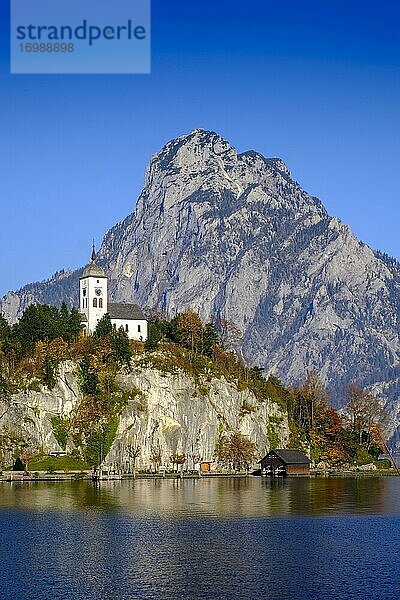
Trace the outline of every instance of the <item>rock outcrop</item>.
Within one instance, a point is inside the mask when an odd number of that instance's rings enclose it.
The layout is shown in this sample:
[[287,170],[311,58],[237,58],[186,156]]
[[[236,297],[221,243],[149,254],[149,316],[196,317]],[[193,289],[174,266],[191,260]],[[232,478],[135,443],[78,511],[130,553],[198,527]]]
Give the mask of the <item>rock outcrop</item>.
[[[131,373],[118,375],[119,386],[127,390],[141,390],[139,394],[124,407],[120,415],[118,430],[110,451],[105,461],[125,466],[129,459],[127,448],[133,444],[140,447],[140,454],[137,461],[137,468],[151,468],[151,455],[156,447],[160,451],[162,464],[170,464],[170,456],[175,453],[186,454],[189,469],[195,460],[213,460],[219,436],[238,430],[254,442],[260,458],[270,448],[271,438],[287,446],[289,435],[287,416],[272,400],[258,401],[250,390],[238,391],[237,387],[223,378],[210,378],[201,387],[188,375],[183,372],[176,374],[163,373],[153,368],[135,368]],[[57,451],[61,449],[54,435],[51,419],[73,417],[81,399],[74,364],[69,362],[61,365],[57,383],[53,390],[31,391],[14,396],[9,409],[0,420],[0,429],[6,424],[7,430],[30,439],[32,446],[42,447],[45,452]],[[71,451],[74,445],[69,437],[68,447]]]

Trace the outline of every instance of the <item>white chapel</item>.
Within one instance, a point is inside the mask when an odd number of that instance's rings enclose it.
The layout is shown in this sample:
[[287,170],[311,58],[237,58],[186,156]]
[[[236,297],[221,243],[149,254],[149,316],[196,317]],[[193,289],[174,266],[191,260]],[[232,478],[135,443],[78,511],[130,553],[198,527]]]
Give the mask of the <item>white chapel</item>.
[[135,304],[109,303],[108,299],[107,276],[105,270],[95,263],[96,255],[94,247],[93,249],[90,262],[85,268],[80,279],[80,310],[82,317],[82,322],[87,333],[93,333],[100,319],[107,313],[110,315],[111,322],[118,329],[122,326],[130,339],[141,341],[147,340],[147,321],[142,311],[139,306]]

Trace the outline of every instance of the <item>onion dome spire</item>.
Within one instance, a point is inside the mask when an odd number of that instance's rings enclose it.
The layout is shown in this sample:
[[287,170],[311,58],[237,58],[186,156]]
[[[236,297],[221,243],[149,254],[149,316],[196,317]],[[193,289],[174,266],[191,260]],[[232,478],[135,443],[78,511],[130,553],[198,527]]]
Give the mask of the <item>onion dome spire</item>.
[[94,262],[96,258],[96,254],[94,240],[93,241],[91,257],[91,261]]
[[84,270],[80,279],[83,279],[89,277],[96,277],[107,278],[105,270],[95,262],[96,258],[96,253],[95,246],[93,241],[92,251],[89,263],[86,266]]

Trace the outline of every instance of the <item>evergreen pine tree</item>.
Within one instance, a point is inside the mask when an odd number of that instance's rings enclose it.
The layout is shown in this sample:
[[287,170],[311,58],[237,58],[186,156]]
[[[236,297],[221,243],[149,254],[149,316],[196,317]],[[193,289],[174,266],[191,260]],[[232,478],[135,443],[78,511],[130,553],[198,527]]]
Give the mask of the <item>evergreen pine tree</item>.
[[94,332],[94,337],[99,338],[106,337],[110,335],[113,331],[113,325],[112,325],[110,316],[107,312],[100,320]]

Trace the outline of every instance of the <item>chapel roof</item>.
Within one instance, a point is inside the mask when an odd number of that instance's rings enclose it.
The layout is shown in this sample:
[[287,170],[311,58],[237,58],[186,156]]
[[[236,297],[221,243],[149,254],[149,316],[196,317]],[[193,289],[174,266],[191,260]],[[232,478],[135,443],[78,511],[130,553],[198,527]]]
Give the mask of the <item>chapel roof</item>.
[[146,318],[143,313],[140,307],[136,304],[112,303],[108,303],[108,312],[111,319],[136,320],[145,320]]

